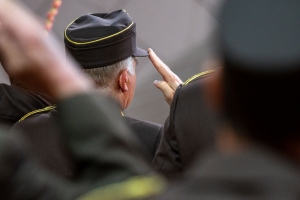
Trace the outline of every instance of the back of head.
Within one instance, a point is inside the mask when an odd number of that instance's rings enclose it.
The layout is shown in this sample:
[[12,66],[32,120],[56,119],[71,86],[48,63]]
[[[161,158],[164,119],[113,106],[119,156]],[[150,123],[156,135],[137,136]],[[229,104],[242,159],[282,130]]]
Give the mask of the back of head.
[[132,56],[114,64],[103,67],[84,69],[85,73],[92,79],[95,84],[96,88],[100,88],[102,92],[110,92],[115,88],[117,87],[117,81],[119,77],[122,70],[128,70],[128,73],[132,75],[135,74],[135,61],[133,57]]
[[79,17],[69,24],[65,30],[64,37],[65,48],[79,63],[84,69],[103,67],[114,64],[131,56],[137,57],[148,56],[147,51],[141,49],[136,46],[136,24],[125,10],[118,10],[111,13],[102,13],[86,14]]
[[253,0],[249,1],[245,0],[227,0],[220,14],[220,41],[221,55],[224,61],[223,89],[224,103],[224,113],[229,121],[237,127],[242,128],[243,132],[256,138],[277,141],[284,139],[288,139],[299,138],[299,127],[298,123],[300,111],[300,94],[297,89],[300,88],[300,47],[300,1],[288,0]]
[[64,33],[64,40],[66,51],[71,54],[86,72],[94,79],[98,86],[108,85],[110,84],[103,84],[106,83],[117,75],[119,71],[126,68],[129,69],[130,73],[134,73],[132,65],[133,59],[132,57],[141,57],[148,56],[148,52],[136,46],[136,24],[134,21],[125,10],[118,10],[110,13],[103,13],[85,14],[76,19],[67,26]]

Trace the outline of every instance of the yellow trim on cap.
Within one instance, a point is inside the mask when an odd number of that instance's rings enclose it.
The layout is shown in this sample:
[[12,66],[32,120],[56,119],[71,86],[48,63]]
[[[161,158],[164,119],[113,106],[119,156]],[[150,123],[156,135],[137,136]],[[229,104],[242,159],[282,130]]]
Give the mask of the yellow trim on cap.
[[[68,25],[64,32],[65,38],[70,42],[74,44],[79,45],[89,44],[97,42],[111,38],[120,34],[129,29],[134,23],[134,21],[132,21],[132,23],[126,28],[116,33],[102,38],[95,40],[87,42],[77,42],[73,41],[70,39],[68,37],[66,33],[67,30],[72,23],[78,19],[79,18],[77,18]],[[128,14],[127,11],[126,13]]]
[[163,192],[167,185],[165,180],[160,176],[152,176],[148,177],[144,176],[136,176],[119,183],[116,183],[101,187],[92,190],[78,198],[75,200],[118,200],[135,199],[139,199],[157,195]]
[[187,85],[189,83],[197,78],[199,78],[206,75],[213,73],[217,70],[215,69],[213,70],[208,70],[195,75],[190,78],[183,83],[183,86]]
[[32,115],[39,113],[48,111],[52,110],[56,108],[56,105],[52,105],[54,106],[48,106],[44,108],[35,110],[28,113],[22,117],[19,121],[19,122],[22,121]]

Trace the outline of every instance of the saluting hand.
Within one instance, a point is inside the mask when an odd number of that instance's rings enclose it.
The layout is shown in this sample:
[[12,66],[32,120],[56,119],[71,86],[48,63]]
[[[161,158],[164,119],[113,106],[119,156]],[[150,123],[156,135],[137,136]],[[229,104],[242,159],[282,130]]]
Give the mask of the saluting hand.
[[154,52],[151,48],[148,49],[149,57],[149,58],[154,66],[161,75],[163,79],[163,81],[161,80],[155,80],[154,83],[155,86],[162,91],[168,104],[170,105],[173,99],[175,92],[175,91],[179,85],[183,83],[179,77],[174,73],[173,73],[167,65],[160,60],[160,59]]

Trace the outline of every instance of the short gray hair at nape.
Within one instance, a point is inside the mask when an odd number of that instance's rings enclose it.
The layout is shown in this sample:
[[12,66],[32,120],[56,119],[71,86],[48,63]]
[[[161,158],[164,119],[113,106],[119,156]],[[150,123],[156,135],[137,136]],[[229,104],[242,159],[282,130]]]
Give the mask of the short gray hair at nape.
[[92,78],[92,79],[95,83],[97,87],[104,88],[108,88],[108,89],[113,86],[121,71],[125,69],[127,69],[129,73],[129,74],[134,75],[135,73],[135,66],[134,68],[135,58],[131,56],[117,63],[108,66],[95,68],[88,69],[84,69],[85,73]]

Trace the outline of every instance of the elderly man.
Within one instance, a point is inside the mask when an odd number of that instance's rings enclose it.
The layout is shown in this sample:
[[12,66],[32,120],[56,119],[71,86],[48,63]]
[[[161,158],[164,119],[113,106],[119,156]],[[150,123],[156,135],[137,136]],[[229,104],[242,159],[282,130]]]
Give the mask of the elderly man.
[[[298,47],[300,43],[299,35],[300,3],[296,1],[266,0],[262,3],[258,0],[249,1],[229,0],[224,4],[220,17],[220,32],[221,56],[224,62],[221,69],[205,85],[205,93],[210,102],[224,117],[224,126],[218,131],[216,147],[216,151],[208,153],[180,183],[171,187],[156,199],[285,199],[298,200],[300,193],[299,150],[299,131],[298,118],[300,97],[298,93],[300,72],[299,61],[300,52]],[[113,199],[135,199],[149,197],[149,194],[157,194],[162,192],[162,180],[156,179],[151,182],[140,177],[136,179],[125,179],[141,173],[147,174],[147,166],[141,161],[139,167],[135,164],[139,157],[132,157],[128,148],[120,143],[121,135],[114,132],[114,128],[103,123],[99,124],[93,119],[95,115],[100,117],[99,112],[92,112],[101,108],[92,100],[85,115],[80,115],[78,105],[84,100],[92,99],[84,95],[87,90],[86,80],[75,74],[68,63],[64,68],[58,55],[52,53],[40,39],[32,46],[23,41],[30,36],[19,32],[21,24],[13,26],[14,18],[3,9],[4,17],[0,17],[7,29],[0,40],[6,62],[19,65],[30,70],[19,71],[17,65],[12,65],[12,69],[23,74],[33,74],[37,69],[42,75],[34,80],[42,82],[45,77],[44,87],[57,98],[69,99],[73,104],[61,102],[62,116],[70,112],[73,120],[67,123],[66,118],[62,118],[62,125],[68,146],[83,168],[92,170],[81,176],[77,183],[70,185],[61,181],[42,177],[34,173],[28,174],[32,168],[24,155],[20,159],[6,159],[17,158],[22,149],[18,143],[6,147],[4,142],[0,145],[3,149],[0,159],[3,163],[2,167],[9,166],[9,174],[2,173],[1,181],[5,187],[10,189],[0,194],[10,196],[13,191],[19,191],[19,199],[75,199],[97,199],[102,197]],[[115,159],[96,159],[106,155],[102,151],[98,158],[92,149],[101,143],[104,151],[122,153],[122,160],[117,153]],[[68,82],[56,77],[53,72],[48,75],[47,64],[55,64],[62,69],[64,77]],[[53,56],[57,60],[46,64],[36,57],[40,51]],[[3,48],[7,42],[13,43],[12,47],[19,47],[8,51]],[[24,180],[31,180],[25,184],[32,190],[21,190]],[[96,169],[106,169],[106,175],[94,173]],[[1,2],[0,8],[7,9],[10,4]],[[78,151],[76,146],[81,147],[88,147],[86,151]],[[27,16],[16,8],[18,15]],[[9,41],[4,37],[5,33],[11,36]],[[108,128],[108,132],[102,131],[101,126]],[[55,85],[48,85],[51,80],[55,81]],[[132,189],[137,185],[141,186],[139,190]],[[106,112],[103,119],[110,119]],[[76,94],[83,98],[72,98]],[[84,190],[89,191],[79,197]],[[13,61],[17,56],[19,63]],[[26,55],[19,53],[26,50]],[[19,190],[12,190],[15,186]],[[33,26],[33,31],[38,28]],[[62,84],[63,88],[57,89]]]
[[[68,25],[65,31],[65,37],[64,41],[66,50],[70,53],[94,82],[97,90],[113,97],[120,105],[120,111],[125,110],[129,105],[134,97],[136,82],[136,78],[135,69],[137,65],[137,61],[136,57],[144,57],[149,55],[147,51],[141,49],[136,46],[136,23],[125,10],[118,10],[111,13],[104,13],[86,14],[78,18]],[[124,118],[140,140],[152,159],[155,153],[163,131],[162,125],[157,124],[146,121],[140,120],[125,116]]]
[[[95,94],[93,87],[81,71],[75,68],[76,64],[62,56],[62,50],[57,48],[55,41],[44,37],[43,30],[36,20],[30,15],[11,1],[0,1],[0,59],[10,74],[19,77],[25,76],[31,79],[34,84],[38,83],[43,92],[48,94],[57,104],[59,121],[64,126],[59,126],[62,130],[64,141],[72,146],[66,146],[71,154],[77,152],[78,156],[71,156],[78,167],[78,175],[71,183],[52,173],[48,174],[42,172],[40,165],[33,164],[35,159],[24,159],[27,154],[26,142],[15,135],[5,133],[2,126],[0,130],[0,165],[1,169],[0,178],[1,187],[0,199],[73,199],[79,196],[90,187],[89,183],[98,183],[94,186],[118,183],[128,179],[124,184],[138,189],[138,193],[129,188],[121,191],[107,194],[121,196],[126,193],[132,197],[141,195],[145,196],[153,194],[156,189],[160,190],[161,185],[155,176],[139,176],[150,172],[148,165],[142,161],[142,152],[138,151],[137,144],[123,120],[118,107],[111,99],[99,94]],[[13,11],[20,17],[19,22],[14,21],[15,17],[7,17],[8,13]],[[85,133],[90,136],[94,134],[95,138],[84,139]],[[12,177],[16,169],[21,176]],[[99,176],[107,180],[98,182]],[[82,123],[86,125],[80,128],[76,126]],[[70,138],[65,138],[63,134],[70,134]],[[25,32],[18,32],[19,28]],[[83,115],[86,120],[81,120]],[[77,145],[84,141],[83,145]],[[141,194],[140,189],[145,190]],[[21,26],[17,25],[21,21]],[[131,179],[131,175],[136,177]],[[19,188],[22,185],[26,187]]]
[[[121,116],[123,110],[127,108],[131,102],[133,98],[135,90],[136,80],[135,70],[137,63],[136,57],[143,56],[148,56],[148,52],[136,47],[136,24],[125,10],[119,10],[111,13],[101,14],[86,14],[73,21],[65,30],[65,44],[66,50],[72,54],[89,77],[93,80],[96,90],[101,93],[104,93],[112,97],[118,102]],[[67,151],[62,143],[60,136],[60,131],[55,122],[57,113],[55,106],[51,111],[47,110],[36,110],[24,116],[19,123],[15,124],[12,128],[12,132],[16,131],[20,134],[30,143],[29,148],[42,165],[62,176],[71,178],[75,176],[77,170],[69,156]],[[129,126],[138,140],[142,149],[145,153],[145,158],[150,165],[154,156],[163,132],[163,126],[158,124],[136,119],[124,115],[123,119]]]

